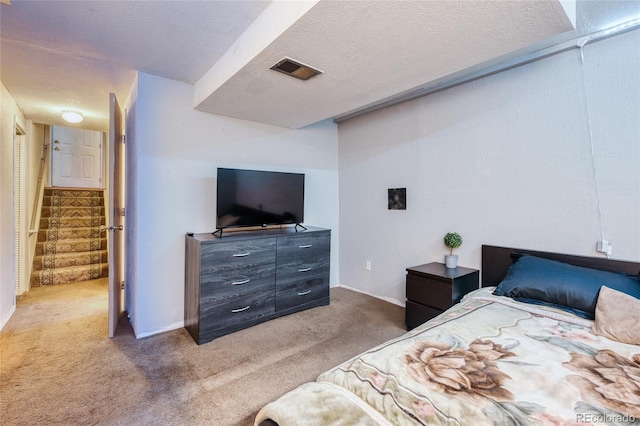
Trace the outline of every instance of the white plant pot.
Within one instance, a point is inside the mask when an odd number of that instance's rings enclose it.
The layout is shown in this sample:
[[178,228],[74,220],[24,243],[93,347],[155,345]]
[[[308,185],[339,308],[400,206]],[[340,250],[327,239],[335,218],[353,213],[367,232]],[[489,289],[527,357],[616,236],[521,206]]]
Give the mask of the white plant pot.
[[445,264],[446,268],[455,269],[457,266],[458,259],[458,255],[445,255]]

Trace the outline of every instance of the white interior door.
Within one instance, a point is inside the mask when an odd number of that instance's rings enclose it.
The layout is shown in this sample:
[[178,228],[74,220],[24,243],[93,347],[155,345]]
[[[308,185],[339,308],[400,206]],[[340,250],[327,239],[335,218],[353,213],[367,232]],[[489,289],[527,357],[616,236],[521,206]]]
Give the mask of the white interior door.
[[108,223],[107,229],[109,233],[108,237],[109,281],[109,305],[108,309],[109,337],[114,337],[120,316],[123,310],[122,305],[123,293],[121,285],[124,277],[124,237],[123,233],[124,223],[124,171],[123,138],[123,115],[116,98],[115,94],[111,93],[110,98],[109,160],[110,164],[109,171],[109,209],[107,217]]
[[52,126],[52,134],[53,148],[51,158],[51,185],[58,187],[103,188],[102,177],[102,132],[58,126]]

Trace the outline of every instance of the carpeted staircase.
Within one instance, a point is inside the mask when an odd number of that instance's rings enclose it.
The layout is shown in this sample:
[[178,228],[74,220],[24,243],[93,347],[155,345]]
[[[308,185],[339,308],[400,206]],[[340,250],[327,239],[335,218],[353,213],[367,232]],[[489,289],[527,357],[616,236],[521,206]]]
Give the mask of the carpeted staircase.
[[46,188],[44,194],[38,239],[31,278],[31,287],[84,281],[108,276],[108,261],[106,233],[100,231],[100,226],[105,224],[105,213],[103,191],[97,190],[78,190]]

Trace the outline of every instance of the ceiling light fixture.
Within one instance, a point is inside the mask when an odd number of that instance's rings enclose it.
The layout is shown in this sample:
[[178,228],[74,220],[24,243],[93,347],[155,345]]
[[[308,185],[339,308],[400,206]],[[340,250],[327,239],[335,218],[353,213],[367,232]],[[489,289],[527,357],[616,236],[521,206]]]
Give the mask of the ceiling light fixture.
[[271,67],[271,69],[302,80],[307,80],[317,75],[322,73],[322,71],[313,68],[309,66],[285,57],[285,58],[280,61]]
[[74,111],[63,111],[62,116],[63,119],[68,122],[73,123],[78,123],[82,121],[83,120],[83,116],[80,112]]

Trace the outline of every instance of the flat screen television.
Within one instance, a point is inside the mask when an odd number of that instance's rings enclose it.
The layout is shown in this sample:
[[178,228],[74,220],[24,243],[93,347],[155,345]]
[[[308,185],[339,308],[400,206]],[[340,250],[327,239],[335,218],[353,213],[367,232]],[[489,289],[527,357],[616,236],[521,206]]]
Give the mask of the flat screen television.
[[217,207],[216,228],[220,230],[231,227],[263,226],[289,224],[301,224],[304,219],[304,188],[305,174],[267,171],[262,171],[226,168],[217,168]]

